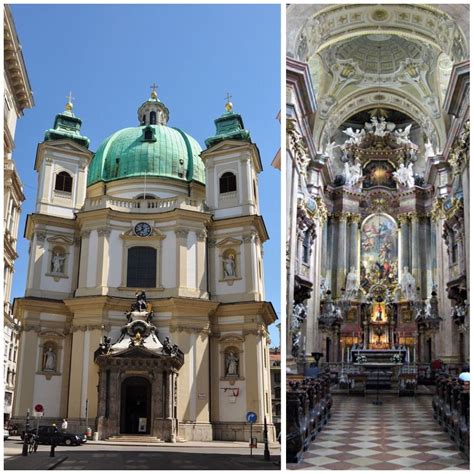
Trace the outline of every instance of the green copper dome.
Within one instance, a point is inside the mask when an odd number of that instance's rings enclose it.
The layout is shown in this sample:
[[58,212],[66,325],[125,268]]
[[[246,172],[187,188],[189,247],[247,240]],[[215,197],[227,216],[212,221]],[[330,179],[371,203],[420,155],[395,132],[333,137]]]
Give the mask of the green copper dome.
[[170,178],[189,181],[195,180],[205,184],[205,172],[203,163],[200,157],[201,149],[197,141],[179,129],[169,127],[162,125],[147,125],[138,127],[128,128],[120,130],[110,136],[98,147],[89,167],[88,186],[100,181],[111,181],[125,178],[150,176]]
[[161,177],[187,181],[197,181],[205,184],[205,172],[204,165],[200,157],[201,148],[197,141],[179,129],[167,126],[169,112],[165,105],[157,98],[156,90],[154,89],[149,99],[142,104],[138,110],[138,116],[141,126],[122,129],[108,137],[98,148],[89,166],[88,179],[88,185],[103,181],[107,182],[126,178],[139,177]]

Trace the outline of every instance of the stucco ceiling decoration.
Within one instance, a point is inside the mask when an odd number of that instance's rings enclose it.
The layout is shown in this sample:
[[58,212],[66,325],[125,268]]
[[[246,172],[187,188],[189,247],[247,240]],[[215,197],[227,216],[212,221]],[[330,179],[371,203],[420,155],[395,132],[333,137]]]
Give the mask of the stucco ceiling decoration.
[[426,5],[395,5],[339,4],[322,8],[315,4],[312,14],[309,6],[288,7],[288,25],[302,24],[298,32],[289,31],[289,41],[293,42],[293,51],[298,59],[314,65],[318,62],[313,58],[319,58],[321,67],[312,73],[318,102],[318,118],[315,131],[315,144],[322,151],[337,127],[353,113],[375,105],[404,111],[418,123],[432,143],[437,147],[443,146],[445,134],[441,112],[440,99],[443,95],[443,85],[439,74],[440,66],[449,69],[450,63],[459,61],[468,56],[468,44],[463,32],[451,16],[441,10],[450,5],[439,5],[437,9]]
[[455,62],[461,61],[469,56],[469,45],[464,34],[453,19],[440,9],[425,5],[387,5],[341,4],[324,8],[308,18],[295,39],[290,51],[294,51],[298,59],[306,62],[315,54],[330,46],[345,40],[359,36],[374,33],[380,35],[393,35],[410,39],[417,43],[421,42],[430,44],[446,54]]
[[417,59],[421,57],[422,53],[422,48],[420,44],[417,44],[404,38],[392,35],[383,35],[375,34],[373,35],[366,35],[342,42],[334,46],[334,55],[341,59],[349,59],[351,58],[357,62],[362,72],[369,74],[388,74],[393,73],[399,69],[400,63],[408,58]]

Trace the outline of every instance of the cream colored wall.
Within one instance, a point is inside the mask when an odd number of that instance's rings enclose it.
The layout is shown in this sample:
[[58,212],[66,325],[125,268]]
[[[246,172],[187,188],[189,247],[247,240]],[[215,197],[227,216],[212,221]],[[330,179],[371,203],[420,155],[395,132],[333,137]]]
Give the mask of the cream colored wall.
[[185,363],[179,372],[178,381],[178,420],[185,422],[202,422],[206,423],[210,421],[209,414],[209,367],[208,338],[206,334],[202,335],[196,331],[175,331],[170,334],[172,341],[176,343],[184,353]]
[[[84,203],[86,194],[87,166],[93,153],[68,140],[57,140],[53,142],[43,142],[38,148],[37,156],[38,186],[36,208],[37,213],[74,219],[74,213],[80,210]],[[70,194],[54,191],[55,177],[61,171],[67,172],[73,177],[72,190]]]

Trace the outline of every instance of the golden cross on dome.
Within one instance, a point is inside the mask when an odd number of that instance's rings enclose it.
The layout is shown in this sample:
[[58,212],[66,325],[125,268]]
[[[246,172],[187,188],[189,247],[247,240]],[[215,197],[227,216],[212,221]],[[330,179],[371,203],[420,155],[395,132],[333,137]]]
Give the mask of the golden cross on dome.
[[233,104],[230,101],[230,100],[232,97],[228,92],[227,95],[225,99],[226,100],[226,104],[225,107],[228,112],[231,112],[233,108]]
[[155,99],[157,98],[157,86],[154,82],[150,87],[152,89],[151,96],[154,100]]
[[66,110],[71,111],[73,107],[73,103],[71,102],[76,98],[72,97],[72,92],[70,91],[68,96],[65,97],[69,100],[68,101],[66,105]]

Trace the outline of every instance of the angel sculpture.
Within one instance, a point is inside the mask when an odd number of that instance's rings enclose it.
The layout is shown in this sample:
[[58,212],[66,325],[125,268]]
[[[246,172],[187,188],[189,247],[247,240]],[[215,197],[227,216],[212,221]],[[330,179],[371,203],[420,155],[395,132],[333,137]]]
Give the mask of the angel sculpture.
[[415,183],[413,172],[413,163],[410,163],[407,167],[402,163],[398,169],[393,173],[393,178],[398,182],[400,186],[408,188],[414,187]]
[[332,143],[328,143],[326,146],[325,153],[331,161],[331,159],[334,159],[334,150],[339,147],[340,149],[340,145],[336,144],[336,143],[334,140]]
[[394,131],[394,136],[395,134],[397,144],[403,145],[404,144],[410,144],[411,142],[409,138],[409,135],[412,124],[409,124],[403,131],[400,127],[400,129]]
[[396,125],[392,122],[387,122],[384,117],[377,118],[374,115],[371,119],[371,123],[365,122],[365,128],[371,131],[374,128],[373,134],[376,136],[382,137],[391,132],[395,129]]
[[435,156],[435,154],[433,146],[430,140],[428,139],[427,143],[425,145],[425,158],[426,160],[431,157]]
[[353,131],[352,127],[346,128],[348,129],[343,130],[343,133],[350,137],[345,143],[348,144],[360,145],[362,141],[363,138],[365,137],[366,133],[364,129],[356,129],[356,131]]
[[346,185],[353,186],[359,183],[363,176],[362,169],[360,162],[357,160],[352,164],[345,162],[344,165],[344,174]]

